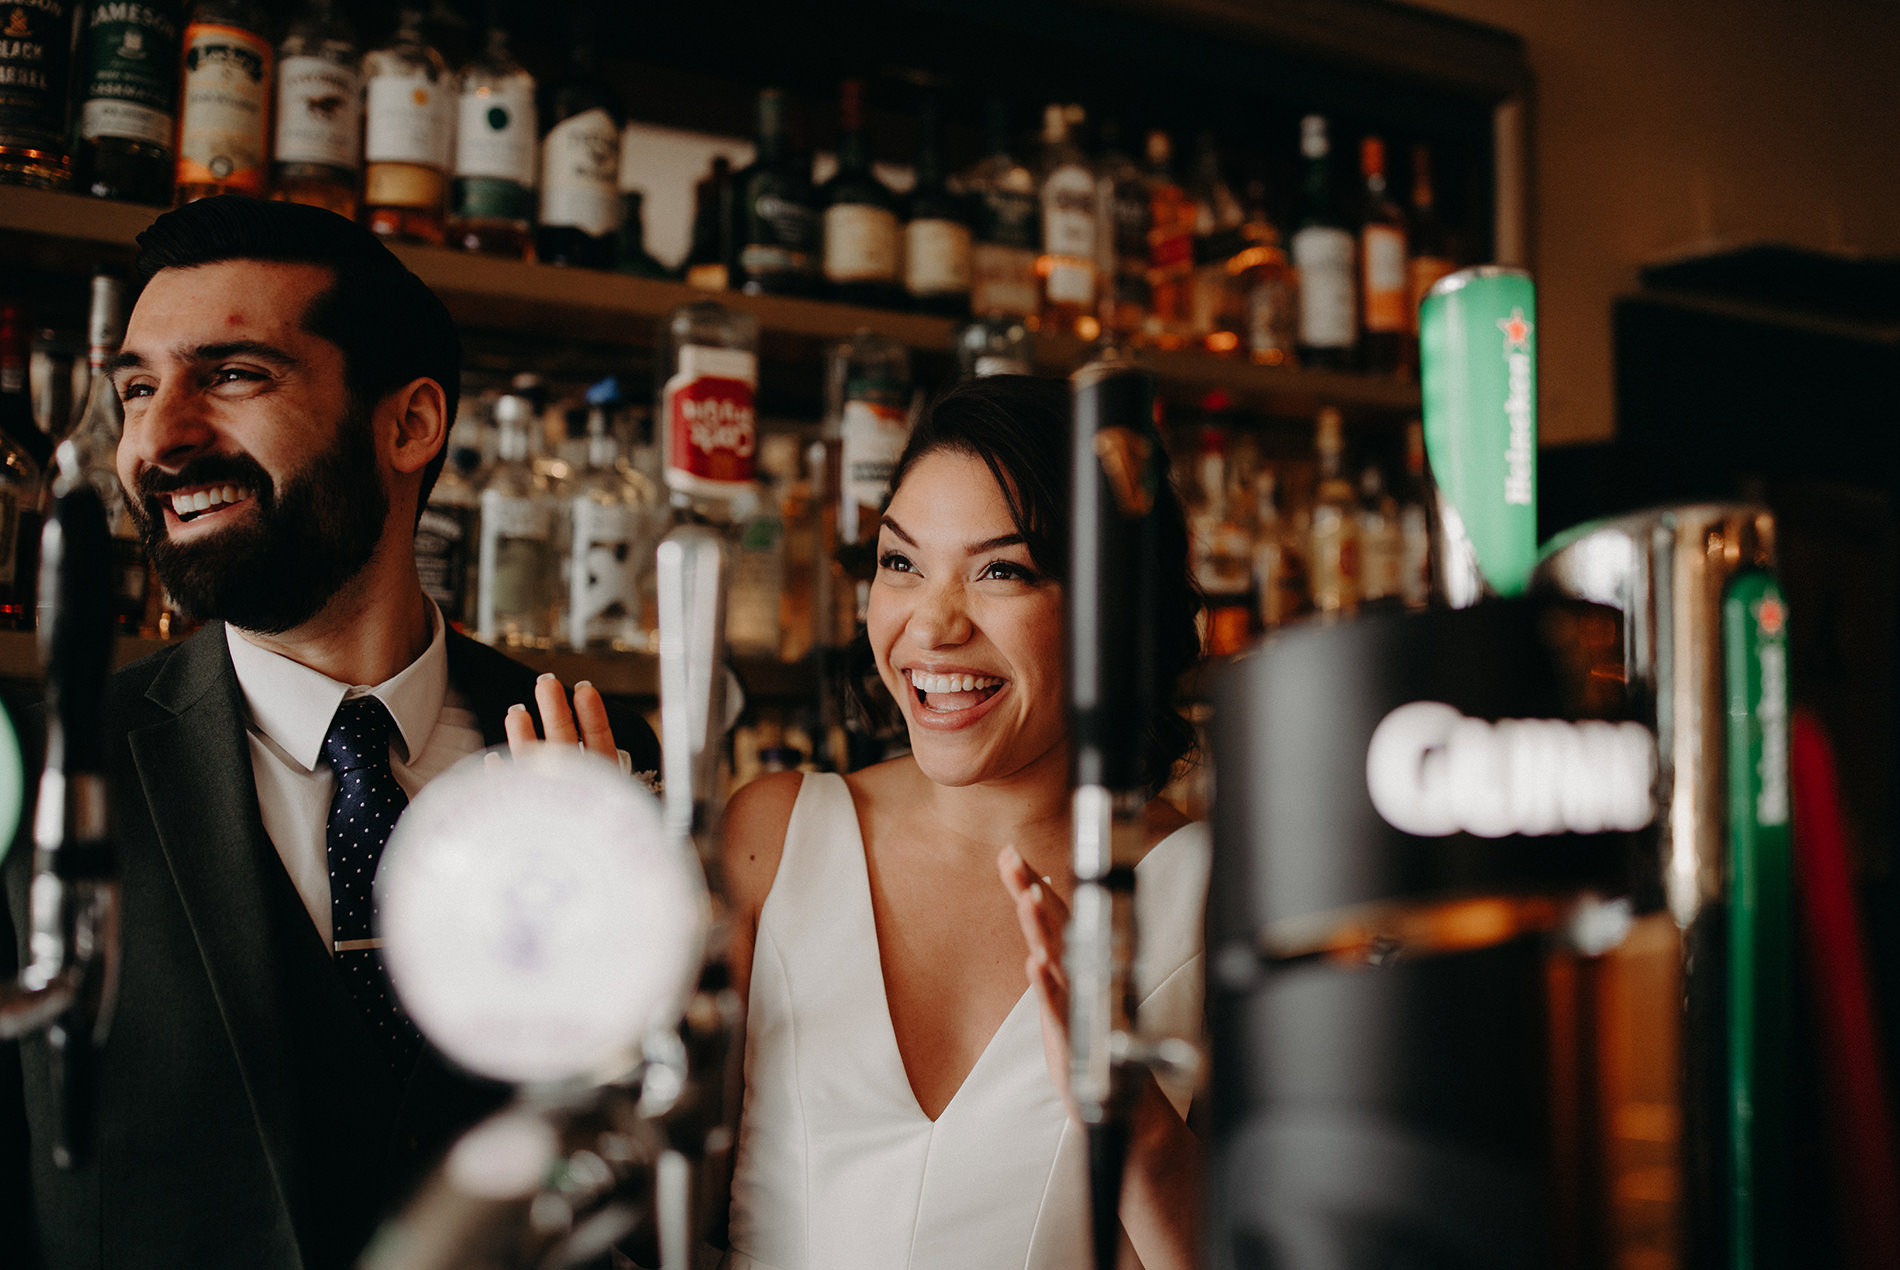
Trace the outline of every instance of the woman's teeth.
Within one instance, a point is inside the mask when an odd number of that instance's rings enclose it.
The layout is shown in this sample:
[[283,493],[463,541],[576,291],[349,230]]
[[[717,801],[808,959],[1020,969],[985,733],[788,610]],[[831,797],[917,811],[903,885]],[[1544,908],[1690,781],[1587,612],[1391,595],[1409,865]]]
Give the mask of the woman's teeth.
[[237,502],[250,497],[252,492],[245,488],[227,484],[186,493],[174,493],[171,497],[172,508],[175,514],[183,518],[204,512],[214,507]]
[[912,671],[909,677],[915,689],[923,693],[942,693],[978,691],[998,686],[1002,683],[1001,679],[967,674],[957,675],[941,675]]

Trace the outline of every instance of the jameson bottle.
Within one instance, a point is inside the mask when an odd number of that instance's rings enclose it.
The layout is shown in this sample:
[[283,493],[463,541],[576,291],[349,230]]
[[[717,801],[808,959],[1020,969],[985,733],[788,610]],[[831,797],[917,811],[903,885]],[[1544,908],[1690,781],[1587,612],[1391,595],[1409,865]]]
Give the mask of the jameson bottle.
[[820,191],[823,206],[823,271],[829,295],[844,302],[893,308],[901,297],[900,234],[897,197],[873,172],[868,138],[864,129],[863,83],[853,78],[841,86],[841,131],[838,147],[838,170]]
[[732,285],[749,293],[810,294],[818,288],[822,224],[816,195],[809,182],[809,165],[794,153],[789,136],[786,99],[780,90],[766,87],[758,96],[756,161],[733,177],[736,257]]
[[454,128],[454,84],[441,53],[423,36],[421,7],[404,4],[395,33],[365,59],[365,151],[364,212],[369,229],[382,237],[441,245],[445,237],[444,207]]
[[463,250],[522,259],[532,255],[535,203],[537,116],[535,79],[513,58],[507,29],[500,20],[500,5],[490,2],[483,51],[461,71],[457,84],[457,118],[448,239]]
[[1361,170],[1365,183],[1358,247],[1360,264],[1361,360],[1363,370],[1377,374],[1393,374],[1400,368],[1410,323],[1407,311],[1409,285],[1406,226],[1403,213],[1387,191],[1384,144],[1379,137],[1364,137],[1361,146]]
[[705,299],[674,309],[663,331],[662,365],[669,371],[659,390],[657,415],[663,447],[663,478],[676,506],[684,504],[708,519],[727,522],[729,501],[752,484],[755,469],[758,318]]
[[1041,281],[1040,329],[1055,332],[1073,332],[1091,338],[1100,331],[1096,314],[1096,206],[1094,173],[1072,134],[1082,123],[1081,107],[1050,104],[1044,114],[1042,175],[1040,187],[1043,250],[1035,266]]
[[919,141],[915,164],[916,184],[908,200],[903,256],[905,290],[914,309],[947,317],[967,317],[970,311],[971,275],[971,229],[968,205],[946,187],[940,107],[934,95],[926,95],[920,103],[918,114]]
[[0,27],[0,182],[52,189],[66,188],[71,170],[68,152],[67,101],[74,5],[67,0],[36,0],[3,6],[4,27]]
[[363,96],[362,49],[353,27],[337,13],[335,0],[305,0],[278,47],[277,97],[272,172],[272,198],[319,206],[349,218],[356,216],[362,171]]
[[227,192],[260,197],[266,192],[270,94],[275,53],[267,34],[267,12],[257,0],[196,0],[184,32],[178,115],[178,134],[174,198],[180,204]]
[[1012,152],[1008,107],[1001,99],[991,99],[988,105],[988,153],[964,175],[964,185],[973,201],[974,217],[972,249],[972,312],[979,318],[1027,318],[1037,313],[1039,293],[1036,266],[1041,243],[1037,186],[1033,172]]
[[617,96],[595,69],[593,10],[580,6],[570,11],[572,37],[563,74],[545,89],[539,118],[542,125],[539,218],[536,242],[537,258],[546,263],[602,269],[612,269],[622,209],[619,186],[622,112]]
[[1355,239],[1340,213],[1332,172],[1326,119],[1316,114],[1303,118],[1301,146],[1304,163],[1298,224],[1290,243],[1300,291],[1298,348],[1303,365],[1337,371],[1350,369],[1354,358],[1358,325],[1356,312]]
[[92,196],[158,205],[170,203],[173,181],[181,6],[174,0],[152,0],[148,3],[119,3],[114,0],[92,0],[81,13],[74,76],[73,187]]

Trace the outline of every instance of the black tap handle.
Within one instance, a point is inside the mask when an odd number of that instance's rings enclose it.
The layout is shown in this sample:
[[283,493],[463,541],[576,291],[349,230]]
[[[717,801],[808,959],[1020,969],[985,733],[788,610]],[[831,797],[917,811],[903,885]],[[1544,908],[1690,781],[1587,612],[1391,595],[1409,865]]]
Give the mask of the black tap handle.
[[84,483],[58,497],[43,529],[38,597],[39,642],[43,664],[48,726],[47,765],[68,775],[103,771],[102,702],[114,637],[112,542],[99,494]]

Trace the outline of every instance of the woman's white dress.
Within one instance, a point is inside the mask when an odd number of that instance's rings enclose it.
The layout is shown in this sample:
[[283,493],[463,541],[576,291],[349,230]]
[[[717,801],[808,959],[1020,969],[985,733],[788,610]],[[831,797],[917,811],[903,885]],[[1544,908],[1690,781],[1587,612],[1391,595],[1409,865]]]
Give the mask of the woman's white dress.
[[[938,1119],[928,1119],[914,1097],[899,1053],[885,995],[861,833],[847,784],[835,774],[807,774],[798,793],[776,878],[761,913],[752,969],[746,1054],[746,1098],[733,1190],[728,1266],[736,1270],[985,1270],[1004,1267],[1049,1270],[1087,1268],[1085,1148],[1048,1074],[1035,999],[1025,991]],[[1202,927],[1209,851],[1205,826],[1194,823],[1158,843],[1137,868],[1137,912],[1142,941],[1137,976],[1143,1027],[1153,1033],[1199,1037],[1202,994]],[[1190,1090],[1163,1087],[1184,1111]]]

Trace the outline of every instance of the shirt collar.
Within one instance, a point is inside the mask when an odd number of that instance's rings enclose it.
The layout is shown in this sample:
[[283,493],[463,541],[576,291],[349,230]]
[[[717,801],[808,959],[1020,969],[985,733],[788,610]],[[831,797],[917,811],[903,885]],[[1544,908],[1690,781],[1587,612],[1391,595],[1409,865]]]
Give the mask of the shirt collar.
[[314,770],[322,760],[322,748],[338,706],[347,698],[372,695],[380,699],[395,719],[403,761],[413,761],[423,750],[441,712],[448,686],[445,624],[435,603],[429,600],[432,640],[420,656],[390,679],[373,686],[344,684],[282,655],[255,645],[227,622],[225,632],[233,667],[255,725],[286,755],[307,770]]

